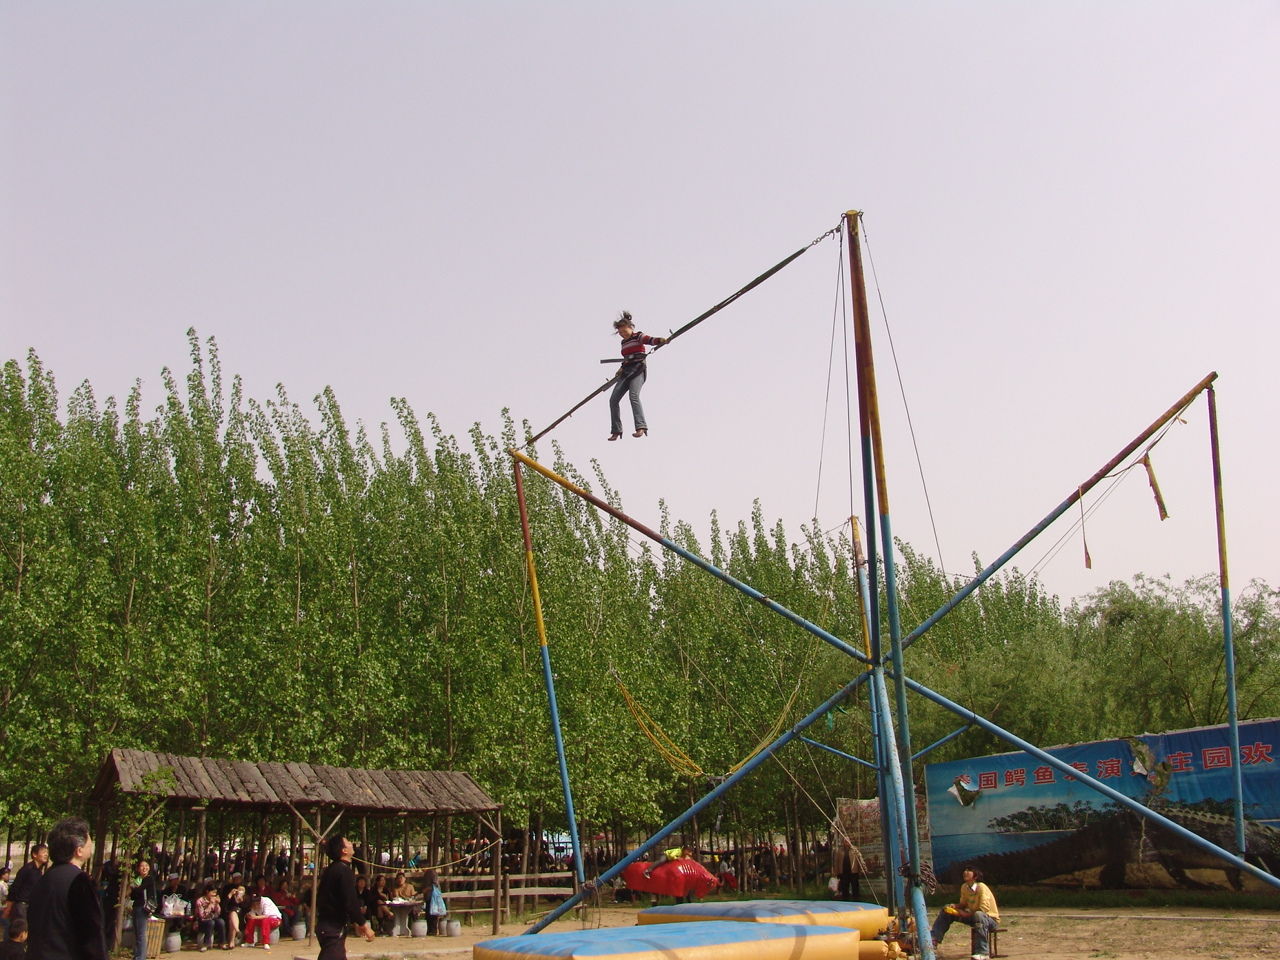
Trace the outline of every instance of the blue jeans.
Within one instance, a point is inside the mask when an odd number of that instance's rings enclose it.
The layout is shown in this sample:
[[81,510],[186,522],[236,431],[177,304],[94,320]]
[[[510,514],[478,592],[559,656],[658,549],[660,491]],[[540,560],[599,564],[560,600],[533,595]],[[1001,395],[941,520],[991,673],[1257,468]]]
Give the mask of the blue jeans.
[[135,940],[134,951],[134,960],[146,960],[146,953],[149,913],[143,908],[135,907],[132,912],[133,927]]
[[215,946],[215,937],[219,945],[226,943],[226,923],[220,915],[206,920],[199,921],[199,934],[197,938],[197,945],[211,947]]
[[956,922],[972,926],[976,934],[976,953],[986,955],[989,951],[989,931],[998,925],[992,918],[982,911],[975,911],[970,918],[959,917],[948,913],[945,909],[940,912],[931,929],[931,936],[935,949],[951,925]]
[[642,364],[635,373],[625,372],[620,376],[614,387],[610,397],[611,433],[616,434],[622,433],[622,426],[620,410],[620,401],[624,393],[629,393],[635,430],[648,429],[640,398],[640,392],[646,380],[646,370]]

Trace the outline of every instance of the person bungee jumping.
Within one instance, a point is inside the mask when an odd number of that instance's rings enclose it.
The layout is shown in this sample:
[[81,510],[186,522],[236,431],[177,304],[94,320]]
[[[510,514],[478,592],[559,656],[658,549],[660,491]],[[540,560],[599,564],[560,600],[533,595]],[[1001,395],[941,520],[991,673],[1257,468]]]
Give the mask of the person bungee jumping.
[[624,392],[629,394],[635,430],[632,437],[639,438],[647,436],[647,424],[640,398],[640,392],[646,380],[646,345],[661,346],[667,342],[667,338],[647,336],[636,329],[631,314],[624,310],[613,325],[621,339],[622,366],[610,397],[611,433],[608,439],[613,442],[622,436],[620,402]]

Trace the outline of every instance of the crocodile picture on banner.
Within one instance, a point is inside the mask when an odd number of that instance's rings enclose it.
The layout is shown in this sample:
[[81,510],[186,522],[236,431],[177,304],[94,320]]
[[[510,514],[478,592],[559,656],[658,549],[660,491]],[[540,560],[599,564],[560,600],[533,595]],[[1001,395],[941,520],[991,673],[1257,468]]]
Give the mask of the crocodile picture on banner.
[[[1117,887],[1244,887],[1240,872],[1171,830],[1164,828],[1024,753],[1017,752],[928,765],[925,771],[934,868],[944,882],[957,882],[964,865],[977,866],[992,883]],[[1280,870],[1280,765],[1276,758],[1280,721],[1273,719],[1241,723],[1239,756],[1233,756],[1226,725],[1054,748],[1047,752],[1123,794],[1140,801],[1178,825],[1226,849],[1237,849],[1234,816],[1235,771],[1238,764],[1243,788],[1245,859],[1271,873]]]

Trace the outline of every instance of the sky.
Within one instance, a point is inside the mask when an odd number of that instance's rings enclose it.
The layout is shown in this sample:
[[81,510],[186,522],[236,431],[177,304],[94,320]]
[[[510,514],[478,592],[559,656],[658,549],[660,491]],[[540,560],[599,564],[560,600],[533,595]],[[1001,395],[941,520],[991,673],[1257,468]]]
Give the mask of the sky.
[[[282,385],[305,409],[330,385],[348,417],[376,431],[399,396],[461,438],[474,422],[496,436],[504,410],[538,431],[603,382],[619,347],[610,322],[624,308],[653,336],[675,329],[836,225],[845,209],[863,210],[893,532],[958,575],[996,558],[1210,371],[1216,371],[1231,581],[1238,595],[1252,577],[1280,586],[1272,546],[1280,537],[1275,509],[1280,191],[1280,3],[1270,2],[687,2],[683,3],[179,0],[0,0],[0,360],[37,353],[66,395],[87,378],[100,400],[142,381],[146,406],[160,404],[163,368],[188,369],[187,328],[216,341],[224,369],[260,400]],[[863,506],[851,489],[843,359],[838,240],[829,237],[771,280],[657,354],[643,394],[651,435],[609,444],[606,400],[600,396],[547,438],[588,475],[594,459],[633,517],[656,526],[660,507],[705,532],[712,510],[727,527],[750,517],[754,500],[796,540],[804,522],[833,530]],[[1140,573],[1183,581],[1218,569],[1206,404],[1201,396],[1151,454],[1171,518],[1160,522],[1144,473],[1086,497],[1089,570],[1075,510],[1013,561],[1065,602]]]

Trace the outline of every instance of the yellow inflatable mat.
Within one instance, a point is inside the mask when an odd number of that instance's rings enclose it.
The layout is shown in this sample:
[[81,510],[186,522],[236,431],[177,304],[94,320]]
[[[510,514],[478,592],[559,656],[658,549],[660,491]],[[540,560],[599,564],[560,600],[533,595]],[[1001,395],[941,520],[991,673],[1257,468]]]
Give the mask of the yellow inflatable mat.
[[751,960],[846,960],[858,956],[859,936],[856,930],[835,926],[752,924],[726,921],[672,922],[650,927],[618,927],[499,938],[478,942],[473,948],[473,960],[604,960],[609,957],[630,960],[740,960],[749,953]]
[[637,923],[641,925],[694,921],[729,921],[774,924],[815,925],[844,927],[858,930],[863,940],[869,940],[886,930],[889,925],[889,909],[870,903],[839,901],[816,901],[779,899],[688,903],[654,907],[639,911]]

